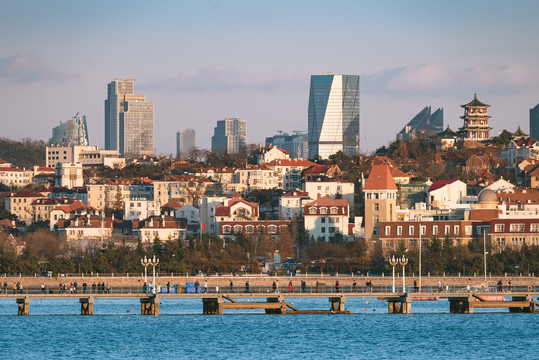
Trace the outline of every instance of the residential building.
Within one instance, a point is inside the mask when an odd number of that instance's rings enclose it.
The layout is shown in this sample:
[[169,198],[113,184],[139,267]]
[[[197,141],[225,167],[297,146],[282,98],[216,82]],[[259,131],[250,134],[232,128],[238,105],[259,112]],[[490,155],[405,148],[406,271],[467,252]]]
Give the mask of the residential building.
[[311,78],[308,112],[308,127],[309,159],[313,159],[317,156],[326,159],[331,155],[340,151],[350,156],[356,156],[359,152],[359,134],[360,130],[359,109],[359,75],[312,75]]
[[151,216],[160,215],[160,210],[159,205],[157,202],[150,200],[132,198],[132,196],[129,201],[124,201],[123,208],[123,218],[126,220],[140,220],[145,219]]
[[70,189],[76,187],[80,187],[84,185],[83,176],[83,168],[81,163],[74,163],[76,162],[68,163],[62,163],[60,162],[56,164],[55,175],[55,185],[64,187]]
[[422,110],[397,134],[396,139],[400,141],[406,141],[410,139],[414,139],[420,137],[429,137],[443,131],[443,108],[439,108],[433,113],[431,113],[431,106],[427,106]]
[[249,165],[244,169],[237,169],[234,174],[232,182],[247,185],[248,192],[257,189],[275,189],[273,188],[281,189],[283,188],[282,175],[265,164],[263,165]]
[[433,183],[429,188],[427,194],[427,209],[449,209],[452,205],[464,203],[464,200],[467,195],[467,188],[466,184],[459,180],[440,180]]
[[534,139],[539,139],[539,104],[537,104],[534,108],[530,109],[529,121],[530,131],[530,137]]
[[35,210],[32,204],[35,200],[40,199],[46,199],[46,196],[40,192],[36,190],[23,190],[16,193],[11,193],[11,195],[5,198],[5,209],[12,214],[17,216],[18,220],[25,223],[29,225],[34,221],[35,217],[34,210]]
[[281,236],[286,236],[290,237],[290,221],[284,220],[235,220],[233,221],[226,221],[220,222],[219,236],[226,241],[229,240],[235,239],[236,234],[242,234],[248,236],[270,235],[273,240],[280,240]]
[[144,155],[153,155],[154,151],[154,105],[153,101],[147,101],[144,95],[140,95],[134,94],[134,83],[135,79],[116,79],[108,84],[108,97],[105,101],[105,150],[116,150],[121,154],[131,158],[138,157]]
[[312,201],[307,192],[301,191],[299,189],[295,189],[286,193],[282,195],[279,202],[280,210],[280,217],[286,220],[291,220],[298,217],[303,215],[303,211],[305,204]]
[[513,167],[517,165],[521,160],[528,158],[535,159],[539,159],[539,142],[531,137],[526,138],[514,139],[510,141],[509,145],[502,148],[501,152],[499,156],[501,158],[507,160],[509,166]]
[[253,154],[256,156],[257,164],[259,165],[271,162],[271,161],[283,159],[290,159],[288,152],[282,149],[272,145],[268,145],[267,147],[261,148]]
[[112,238],[113,222],[114,219],[110,218],[103,218],[97,215],[91,214],[86,214],[77,215],[64,219],[59,219],[55,227],[60,237],[69,242],[78,241],[85,244],[80,247],[85,248],[90,246],[91,244],[96,245],[104,241],[108,241]]
[[304,222],[305,230],[308,231],[310,236],[316,240],[321,240],[326,242],[333,241],[339,241],[339,236],[343,240],[354,234],[354,224],[349,224],[349,217],[350,217],[348,200],[342,199],[331,199],[327,197],[323,197],[306,204],[304,210]]
[[306,181],[304,184],[304,190],[308,193],[310,198],[313,200],[323,197],[328,197],[334,199],[344,199],[348,200],[350,207],[353,208],[354,206],[354,184],[339,178],[329,179],[326,181]]
[[52,231],[56,228],[61,226],[57,223],[61,220],[68,220],[80,216],[93,215],[102,217],[103,213],[100,214],[99,210],[93,207],[79,201],[74,201],[57,205],[49,212],[50,230]]
[[536,216],[532,218],[527,218],[493,219],[490,223],[489,233],[491,237],[491,241],[498,251],[502,251],[506,246],[518,251],[522,246],[539,246],[539,218]]
[[307,159],[309,155],[308,151],[308,134],[301,131],[294,131],[294,135],[289,135],[288,133],[279,131],[279,134],[271,137],[267,137],[265,141],[266,146],[272,145],[284,150],[288,153],[291,159]]
[[172,217],[165,215],[159,216],[151,216],[146,219],[141,221],[135,220],[133,222],[133,235],[144,243],[148,243],[152,242],[156,239],[163,241],[171,241],[184,238],[184,234],[187,229],[185,220],[178,220]]
[[50,146],[55,144],[65,146],[71,146],[80,145],[85,146],[89,145],[87,125],[86,122],[86,118],[83,114],[82,116],[77,113],[73,118],[64,123],[62,123],[58,126],[53,128],[52,132],[52,136],[49,140]]
[[101,165],[113,168],[121,168],[125,167],[125,158],[121,157],[118,151],[114,150],[100,150],[97,145],[87,146],[78,145],[70,146],[65,146],[55,145],[46,147],[46,163],[48,167],[55,167],[57,163],[80,163],[84,166],[92,166]]
[[461,106],[464,110],[464,115],[460,117],[464,120],[463,127],[459,128],[459,132],[461,136],[462,145],[465,147],[471,147],[478,146],[481,141],[489,140],[489,131],[493,129],[488,126],[488,119],[492,117],[488,115],[488,107],[491,106],[480,102],[477,98],[477,94],[474,94],[474,99],[470,102]]
[[386,165],[373,165],[371,171],[363,189],[365,200],[365,239],[369,241],[377,238],[379,234],[379,227],[381,222],[388,221],[395,221],[397,218],[396,208],[397,194],[398,190],[391,174],[390,166]]
[[66,198],[39,198],[35,200],[31,203],[33,216],[33,222],[45,222],[50,220],[50,214],[53,209],[61,205],[68,205],[72,204],[78,200]]
[[224,118],[226,119],[217,121],[217,125],[214,129],[214,134],[212,137],[212,152],[238,153],[246,146],[247,128],[246,120],[235,118]]
[[177,149],[177,158],[180,159],[185,160],[190,152],[195,149],[196,143],[196,133],[194,129],[180,129],[177,133],[177,143],[176,141]]
[[32,181],[34,174],[33,170],[20,169],[12,167],[0,167],[0,183],[15,189],[24,187],[32,183]]
[[302,188],[303,178],[303,171],[308,168],[317,164],[306,160],[298,159],[288,159],[286,160],[280,159],[278,160],[274,160],[265,164],[269,168],[276,171],[281,175],[282,179],[282,189],[285,191],[289,191],[298,188]]

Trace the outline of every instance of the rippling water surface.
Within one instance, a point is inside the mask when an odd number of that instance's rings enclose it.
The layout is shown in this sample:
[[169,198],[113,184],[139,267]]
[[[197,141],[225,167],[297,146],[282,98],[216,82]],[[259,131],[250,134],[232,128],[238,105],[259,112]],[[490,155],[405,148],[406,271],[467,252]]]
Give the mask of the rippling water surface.
[[[371,299],[348,299],[346,306],[355,315],[262,315],[261,311],[228,313],[222,316],[202,316],[202,300],[161,299],[161,316],[141,316],[138,299],[95,299],[94,316],[80,316],[80,305],[77,299],[47,300],[31,299],[30,316],[16,316],[17,308],[15,300],[0,300],[0,358],[31,359],[75,358],[90,359],[156,358],[160,359],[193,358],[227,359],[232,358],[283,359],[340,359],[344,358],[397,359],[539,359],[539,314],[509,314],[506,309],[489,310],[477,309],[475,314],[449,314],[449,303],[444,300],[429,302],[413,301],[412,315],[388,315],[386,301]],[[315,299],[286,299],[301,309],[329,309],[328,298]]]

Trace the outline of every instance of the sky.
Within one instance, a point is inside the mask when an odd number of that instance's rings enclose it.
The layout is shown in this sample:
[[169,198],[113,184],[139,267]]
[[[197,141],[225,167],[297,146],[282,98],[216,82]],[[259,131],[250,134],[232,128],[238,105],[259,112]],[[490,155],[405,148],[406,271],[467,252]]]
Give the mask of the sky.
[[175,154],[177,130],[185,128],[195,128],[197,148],[210,148],[215,122],[229,116],[247,119],[247,143],[264,143],[265,137],[284,131],[306,130],[310,75],[325,73],[360,75],[360,127],[361,151],[369,152],[392,141],[403,126],[427,105],[444,108],[444,124],[456,131],[462,124],[462,105],[472,100],[475,92],[481,101],[490,104],[492,136],[504,129],[515,131],[519,125],[525,131],[529,131],[529,109],[539,104],[539,1],[418,1],[414,0],[376,1],[234,1],[146,1],[0,0],[0,137],[49,140],[53,127],[79,113],[87,118],[90,144],[104,145],[104,103],[107,93],[107,84],[116,78],[135,78],[135,93],[154,101],[155,149],[157,154]]

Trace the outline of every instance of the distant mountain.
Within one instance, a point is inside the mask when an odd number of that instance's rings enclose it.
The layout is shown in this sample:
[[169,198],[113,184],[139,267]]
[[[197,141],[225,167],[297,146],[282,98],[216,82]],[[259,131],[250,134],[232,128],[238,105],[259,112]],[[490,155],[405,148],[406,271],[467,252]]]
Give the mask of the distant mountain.
[[19,141],[17,141],[5,138],[0,138],[0,159],[4,160],[11,163],[15,166],[21,168],[30,168],[34,165],[45,166],[45,159],[47,143],[41,140],[33,140],[29,138],[24,138]]

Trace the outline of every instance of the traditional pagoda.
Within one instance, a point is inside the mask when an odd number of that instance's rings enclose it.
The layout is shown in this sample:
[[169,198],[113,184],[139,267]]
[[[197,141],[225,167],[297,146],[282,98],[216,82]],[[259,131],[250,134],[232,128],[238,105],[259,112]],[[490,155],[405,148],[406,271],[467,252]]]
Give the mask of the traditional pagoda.
[[470,146],[477,146],[479,142],[484,141],[489,139],[489,131],[493,129],[488,126],[488,119],[492,117],[488,115],[487,108],[491,106],[480,102],[477,98],[477,94],[474,94],[474,99],[470,102],[461,106],[464,110],[464,115],[460,117],[464,120],[464,126],[458,129],[465,147]]

